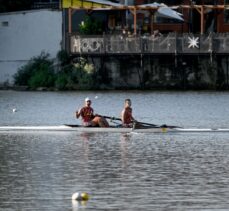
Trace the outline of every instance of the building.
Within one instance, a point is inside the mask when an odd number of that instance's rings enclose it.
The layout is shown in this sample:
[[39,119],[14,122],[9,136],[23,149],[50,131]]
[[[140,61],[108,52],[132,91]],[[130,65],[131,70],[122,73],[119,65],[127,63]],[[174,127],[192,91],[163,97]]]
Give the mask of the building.
[[[127,4],[127,1],[119,1],[120,5],[115,5],[108,1],[102,1],[99,3],[92,0],[84,1],[79,1],[75,0],[73,4],[70,0],[63,0],[64,24],[64,31],[65,49],[74,57],[78,57],[85,56],[92,59],[94,63],[97,63],[97,69],[106,74],[106,78],[111,78],[114,87],[130,87],[134,88],[138,87],[155,88],[190,88],[194,89],[199,88],[209,88],[217,89],[229,87],[229,36],[228,11],[229,5],[228,0],[198,0],[194,1],[190,0],[158,0],[156,4],[149,0],[136,0],[131,2],[134,4]],[[80,27],[86,27],[84,16],[89,16],[93,20],[99,20],[102,24],[102,34],[93,33],[85,34],[80,31]]]
[[[184,73],[179,72],[179,68],[191,65],[190,58],[199,60],[202,56],[211,66],[215,61],[222,71],[229,78],[228,62],[229,48],[229,15],[228,11],[229,5],[228,0],[196,0],[195,2],[190,0],[158,0],[156,5],[152,0],[119,0],[114,1],[86,0],[34,0],[31,7],[39,10],[17,12],[13,13],[5,13],[0,15],[0,73],[1,83],[7,82],[12,83],[12,77],[19,67],[24,64],[33,56],[37,56],[43,51],[50,53],[53,58],[60,49],[63,48],[68,51],[72,58],[86,56],[96,60],[98,68],[105,72],[112,78],[112,74],[116,74],[116,81],[119,82],[118,69],[122,66],[119,60],[132,58],[136,61],[135,68],[135,75],[139,75],[139,81],[133,80],[131,84],[145,84],[144,79],[146,72],[153,72],[150,63],[158,64],[153,60],[169,61],[169,67],[164,68],[167,72],[172,71],[171,75],[176,75],[183,74],[180,78],[184,77]],[[85,24],[86,17],[91,17],[91,20],[96,21],[96,30],[85,33],[81,31]],[[111,70],[105,70],[107,66],[115,67]],[[43,8],[54,8],[55,10],[40,9]],[[105,59],[110,64],[104,64]],[[139,72],[139,65],[140,63],[141,75]],[[127,68],[124,68],[129,75]],[[227,88],[229,83],[227,78]],[[60,7],[62,10],[55,9]]]
[[[198,54],[203,53],[207,54],[212,52],[219,53],[229,53],[228,36],[224,36],[229,30],[228,18],[227,1],[219,0],[204,0],[195,2],[188,0],[156,1],[160,3],[152,3],[148,0],[136,0],[131,2],[134,4],[124,4],[116,4],[110,3],[104,4],[89,4],[88,1],[84,4],[71,4],[70,0],[63,0],[64,26],[64,32],[65,48],[72,54],[91,54],[95,53],[104,54],[119,54],[121,50],[114,49],[124,49],[121,54],[156,54],[160,53],[175,54],[177,53],[182,54],[189,53]],[[97,35],[92,38],[93,34],[88,39],[80,33],[80,27],[84,22],[85,16],[89,16],[94,20],[98,20],[102,23],[100,36]],[[122,39],[122,37],[116,35],[123,35],[124,30],[128,33],[132,35],[129,39]],[[159,40],[154,38],[156,32],[161,35]],[[167,2],[166,6],[159,2]],[[122,46],[120,45],[125,45],[125,50]],[[131,48],[126,47],[131,45]]]
[[62,38],[62,12],[58,10],[40,9],[38,10],[21,11],[17,12],[3,13],[0,14],[0,84],[8,83],[11,84],[13,83],[13,76],[21,66],[27,63],[32,57],[39,56],[41,53],[43,51],[50,54],[51,58],[55,58],[57,53],[57,52],[61,50]]

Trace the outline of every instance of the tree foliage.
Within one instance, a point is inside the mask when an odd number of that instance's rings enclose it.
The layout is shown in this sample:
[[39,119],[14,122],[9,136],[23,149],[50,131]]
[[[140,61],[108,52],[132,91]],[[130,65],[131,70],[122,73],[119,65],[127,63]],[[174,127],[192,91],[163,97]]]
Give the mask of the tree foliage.
[[31,58],[28,63],[21,67],[15,75],[14,77],[15,81],[15,85],[19,85],[28,86],[33,89],[39,87],[52,87],[54,84],[54,74],[53,61],[49,59],[49,54],[42,52],[39,56]]
[[84,20],[79,26],[79,30],[82,35],[93,35],[102,34],[102,23],[98,20],[95,19],[90,16],[86,16]]
[[57,55],[58,61],[58,65],[54,64],[54,60],[49,58],[49,54],[42,52],[39,56],[31,58],[24,66],[20,67],[18,71],[14,76],[15,81],[15,85],[22,86],[26,86],[32,90],[36,90],[40,88],[50,89],[65,90],[86,90],[94,88],[94,89],[98,88],[97,77],[97,73],[93,64],[88,63],[87,59],[81,58],[75,63],[72,63],[68,54],[64,51],[60,51]]

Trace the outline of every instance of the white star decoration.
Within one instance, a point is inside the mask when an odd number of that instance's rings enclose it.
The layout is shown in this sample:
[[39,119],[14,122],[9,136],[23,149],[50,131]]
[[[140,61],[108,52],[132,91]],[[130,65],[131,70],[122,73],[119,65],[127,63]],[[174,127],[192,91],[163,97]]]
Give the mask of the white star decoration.
[[195,38],[195,37],[190,38],[192,37],[188,37],[189,41],[188,42],[189,45],[188,48],[199,48],[199,37]]

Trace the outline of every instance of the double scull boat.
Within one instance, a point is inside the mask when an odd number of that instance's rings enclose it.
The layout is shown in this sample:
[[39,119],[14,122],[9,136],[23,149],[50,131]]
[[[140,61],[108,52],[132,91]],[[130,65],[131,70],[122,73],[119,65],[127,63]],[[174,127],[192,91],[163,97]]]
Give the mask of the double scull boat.
[[60,125],[58,126],[0,126],[0,132],[5,132],[34,131],[66,131],[87,132],[101,132],[116,133],[114,132],[121,133],[128,133],[132,132],[143,133],[168,133],[179,132],[177,133],[190,132],[229,132],[229,128],[190,128],[170,127],[154,127],[134,128],[113,127],[104,128],[98,127],[85,127],[78,125]]

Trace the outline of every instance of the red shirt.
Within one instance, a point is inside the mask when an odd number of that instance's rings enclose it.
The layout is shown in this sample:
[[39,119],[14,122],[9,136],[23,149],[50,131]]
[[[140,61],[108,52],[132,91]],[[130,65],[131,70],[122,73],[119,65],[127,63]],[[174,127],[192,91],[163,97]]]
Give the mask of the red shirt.
[[81,108],[80,113],[82,117],[83,122],[89,122],[94,118],[93,109],[90,107],[84,106],[86,107]]
[[123,112],[124,112],[123,118],[123,122],[124,124],[128,124],[132,123],[133,118],[132,117],[132,108],[128,107],[126,108],[125,108]]

